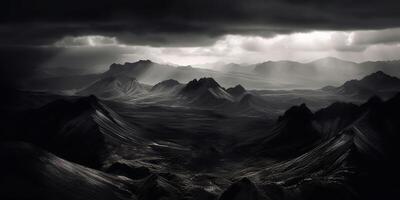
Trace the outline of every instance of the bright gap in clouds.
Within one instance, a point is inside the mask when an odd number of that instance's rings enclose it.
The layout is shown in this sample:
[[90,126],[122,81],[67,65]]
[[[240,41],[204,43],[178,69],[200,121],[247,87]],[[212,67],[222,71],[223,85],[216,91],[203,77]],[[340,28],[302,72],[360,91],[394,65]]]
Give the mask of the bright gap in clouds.
[[54,46],[59,47],[76,47],[89,46],[93,47],[110,46],[118,45],[118,40],[114,37],[109,37],[98,35],[91,35],[87,36],[81,36],[75,37],[71,36],[67,36],[58,41],[54,43]]
[[[332,56],[348,60],[355,61],[399,59],[400,55],[399,50],[400,28],[371,31],[316,31],[304,33],[296,33],[265,38],[260,36],[232,35],[226,35],[217,40],[212,46],[186,47],[158,47],[131,45],[127,45],[119,43],[116,37],[94,36],[66,37],[55,43],[54,46],[64,48],[66,52],[73,51],[83,51],[82,56],[86,56],[84,52],[97,51],[101,49],[108,52],[115,62],[134,62],[141,59],[149,59],[157,62],[181,65],[197,65],[216,62],[231,63],[254,63],[263,62],[269,60],[290,60],[303,62],[307,62],[324,57]],[[102,63],[106,69],[110,63]],[[382,37],[389,38],[391,40],[382,40]]]

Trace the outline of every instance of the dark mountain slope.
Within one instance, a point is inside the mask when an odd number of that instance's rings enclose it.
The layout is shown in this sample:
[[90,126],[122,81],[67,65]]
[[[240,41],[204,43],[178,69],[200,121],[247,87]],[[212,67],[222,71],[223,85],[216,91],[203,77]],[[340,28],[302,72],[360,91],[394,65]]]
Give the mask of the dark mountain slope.
[[313,114],[304,103],[303,105],[293,107],[286,111],[283,116],[279,117],[277,123],[270,129],[266,131],[265,135],[251,139],[243,144],[239,146],[240,151],[250,151],[257,155],[267,155],[271,157],[292,157],[296,155],[299,155],[309,148],[322,137],[313,124]]
[[[327,108],[319,111],[312,118],[322,121],[345,117],[343,120],[348,124],[327,139],[323,140],[308,151],[292,159],[283,160],[260,170],[256,168],[240,171],[237,176],[249,178],[261,190],[264,195],[276,199],[377,199],[381,198],[388,199],[397,199],[400,194],[397,188],[400,175],[398,171],[399,161],[398,154],[400,150],[398,143],[400,138],[397,134],[400,130],[398,114],[400,110],[400,94],[384,102],[375,96],[361,106],[339,103],[333,104]],[[299,114],[300,107],[291,108],[287,113],[297,118],[303,118],[310,115]],[[284,120],[285,116],[280,119]],[[253,145],[257,145],[256,141]]]
[[171,79],[169,79],[158,83],[152,87],[150,91],[152,92],[159,93],[166,93],[175,94],[179,92],[184,86],[184,85],[175,80]]
[[134,78],[129,77],[124,75],[117,75],[119,76],[114,76],[103,78],[97,81],[86,88],[77,93],[77,95],[84,96],[90,95],[94,95],[100,98],[105,99],[116,99],[121,98],[134,97],[137,95],[145,94],[147,92],[141,84]]
[[143,144],[143,140],[140,135],[140,131],[132,125],[124,121],[121,117],[106,106],[94,96],[90,96],[73,100],[58,100],[48,104],[40,108],[22,113],[20,119],[16,120],[16,128],[15,133],[8,133],[8,140],[21,140],[33,143],[62,157],[68,160],[96,168],[100,167],[110,148],[126,143],[133,145],[139,146]]
[[333,92],[337,94],[350,96],[363,99],[368,98],[374,95],[378,95],[386,98],[390,97],[400,91],[400,80],[396,77],[387,75],[381,71],[378,71],[367,76],[359,80],[352,80],[345,82],[342,86],[338,87],[325,87],[321,89],[323,90]]
[[360,117],[364,110],[358,106],[352,103],[336,102],[327,107],[317,111],[314,115],[314,119],[317,125],[319,131],[324,138],[329,138],[341,131]]
[[110,200],[108,199],[122,200],[135,199],[135,196],[129,191],[130,181],[115,177],[99,171],[95,170],[67,161],[56,156],[41,149],[26,143],[0,143],[0,158],[2,161],[0,168],[0,173],[1,177],[0,182],[1,188],[0,193],[1,199],[15,199],[32,200],[36,199],[51,200],[55,199],[66,200],[77,200],[81,199],[96,200]]
[[234,97],[236,98],[240,98],[239,99],[244,96],[247,92],[245,88],[239,84],[240,85],[236,85],[235,87],[228,88],[226,91]]

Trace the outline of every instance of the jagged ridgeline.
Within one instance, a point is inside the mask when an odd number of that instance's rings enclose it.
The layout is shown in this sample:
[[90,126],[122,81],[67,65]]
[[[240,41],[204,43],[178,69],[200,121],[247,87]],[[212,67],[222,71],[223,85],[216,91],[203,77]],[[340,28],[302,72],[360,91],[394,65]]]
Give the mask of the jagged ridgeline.
[[288,200],[297,199],[388,199],[400,195],[393,187],[400,176],[398,172],[398,142],[400,102],[399,79],[379,71],[358,80],[351,80],[338,87],[331,86],[315,90],[249,90],[239,84],[226,88],[214,79],[206,77],[183,82],[172,79],[165,80],[151,86],[140,82],[137,78],[116,73],[93,82],[73,95],[68,96],[43,92],[19,91],[20,100],[5,108],[1,128],[0,158],[5,162],[1,165],[3,190],[0,195],[6,199],[142,199],[191,199],[195,200],[256,199]]

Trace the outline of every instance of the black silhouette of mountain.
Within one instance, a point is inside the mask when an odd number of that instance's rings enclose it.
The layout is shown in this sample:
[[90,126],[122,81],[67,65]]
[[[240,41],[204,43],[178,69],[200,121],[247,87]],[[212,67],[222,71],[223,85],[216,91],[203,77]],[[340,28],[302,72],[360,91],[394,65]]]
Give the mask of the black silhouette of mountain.
[[200,80],[195,79],[186,84],[186,86],[181,90],[179,94],[185,98],[191,103],[198,105],[210,106],[214,106],[223,104],[234,101],[234,98],[223,88],[212,78],[201,78]]
[[388,75],[381,71],[378,71],[365,77],[358,82],[361,86],[375,90],[384,90],[399,89],[400,87],[400,79],[396,77]]
[[171,79],[163,81],[159,83],[158,83],[152,87],[150,91],[152,92],[169,93],[177,93],[182,89],[184,85],[175,80]]
[[97,81],[86,88],[77,93],[77,95],[84,96],[90,95],[94,95],[100,98],[105,99],[114,99],[128,97],[133,97],[137,95],[143,94],[147,92],[143,86],[134,78],[122,75],[117,75],[119,76],[114,76],[103,78]]
[[388,159],[393,159],[391,156],[400,150],[397,144],[400,138],[397,133],[400,128],[400,121],[397,116],[400,109],[400,93],[395,95],[395,96],[384,102],[380,101],[376,98],[372,98],[365,104],[360,106],[367,111],[359,120],[354,123],[354,127],[353,131],[357,134],[356,141],[360,150],[366,153],[371,153],[371,149],[373,149],[376,156],[383,156]]
[[240,98],[247,92],[245,88],[239,84],[240,85],[236,85],[235,87],[228,88],[226,91],[230,94],[236,98]]
[[305,104],[301,104],[300,106],[295,106],[286,111],[283,116],[279,117],[278,122],[278,135],[271,140],[268,141],[269,144],[275,144],[288,145],[292,148],[297,148],[303,146],[307,146],[307,144],[311,144],[321,137],[317,131],[312,123],[313,118],[313,114]]
[[360,116],[365,110],[356,105],[352,103],[339,102],[335,102],[329,106],[320,110],[316,111],[313,118],[317,122],[319,131],[323,137],[327,138],[331,138],[335,134],[336,134],[348,126],[360,117]]
[[369,75],[365,77],[360,80],[352,80],[345,82],[342,86],[336,87],[332,87],[330,86],[322,88],[322,90],[328,91],[343,95],[347,95],[360,98],[368,98],[374,95],[382,96],[387,98],[400,91],[400,80],[396,77],[388,75],[381,71],[379,71]]
[[196,79],[195,79],[191,81],[183,88],[182,92],[187,93],[188,93],[201,90],[208,90],[209,88],[213,88],[222,87],[212,78],[202,78],[198,80]]
[[[278,120],[273,127],[266,131],[264,136],[253,138],[249,141],[243,144],[240,148],[249,149],[256,154],[260,155],[277,156],[284,157],[288,156],[299,155],[310,149],[312,145],[322,138],[313,123],[313,114],[305,104],[297,106],[294,106],[287,110]],[[254,145],[256,143],[259,145]]]
[[248,178],[244,178],[234,183],[228,188],[223,192],[219,199],[220,200],[240,200],[244,199],[261,200],[267,200],[268,198],[264,196],[254,183],[252,183]]

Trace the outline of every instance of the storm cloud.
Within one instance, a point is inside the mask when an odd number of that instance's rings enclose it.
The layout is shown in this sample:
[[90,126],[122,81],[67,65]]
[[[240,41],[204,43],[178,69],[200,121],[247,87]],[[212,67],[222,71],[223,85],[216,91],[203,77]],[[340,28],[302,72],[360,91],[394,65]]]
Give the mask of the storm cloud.
[[221,36],[229,34],[259,35],[265,37],[271,37],[277,34],[318,30],[367,30],[391,28],[400,26],[399,13],[400,5],[397,1],[385,0],[376,1],[346,0],[327,1],[307,0],[269,0],[265,1],[257,0],[244,1],[240,0],[193,0],[189,1],[179,0],[162,0],[132,1],[119,0],[115,1],[68,1],[64,0],[56,1],[45,0],[39,1],[12,0],[1,3],[0,22],[1,44],[45,45],[56,41],[65,36],[96,35],[102,35],[117,38],[121,43],[139,45],[166,46],[203,46],[210,45]]

